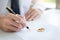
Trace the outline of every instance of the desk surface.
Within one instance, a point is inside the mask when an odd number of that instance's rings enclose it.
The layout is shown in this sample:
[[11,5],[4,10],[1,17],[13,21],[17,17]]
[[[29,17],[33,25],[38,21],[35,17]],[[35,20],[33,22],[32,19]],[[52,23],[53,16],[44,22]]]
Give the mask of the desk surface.
[[[31,22],[27,22],[29,23],[27,24],[30,28],[31,30],[30,31],[25,28],[20,31],[21,32],[12,33],[8,33],[1,31],[0,32],[0,40],[60,40],[60,10],[53,9],[51,10],[45,11],[39,19]],[[45,28],[45,31],[43,32],[37,32],[37,29],[40,28],[41,27]]]

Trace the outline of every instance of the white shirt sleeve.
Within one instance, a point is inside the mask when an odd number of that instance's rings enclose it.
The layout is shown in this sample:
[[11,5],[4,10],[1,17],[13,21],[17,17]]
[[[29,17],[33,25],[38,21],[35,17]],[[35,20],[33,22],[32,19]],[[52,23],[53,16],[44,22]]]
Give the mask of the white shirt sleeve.
[[34,6],[32,8],[41,10],[42,11],[43,11],[47,8],[45,7],[44,6],[44,5],[40,3],[35,3],[37,4],[31,4]]

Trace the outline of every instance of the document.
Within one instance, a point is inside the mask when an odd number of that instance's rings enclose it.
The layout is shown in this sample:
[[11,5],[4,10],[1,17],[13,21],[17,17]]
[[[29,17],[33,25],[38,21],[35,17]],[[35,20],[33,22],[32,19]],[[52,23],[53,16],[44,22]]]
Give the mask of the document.
[[[60,40],[60,28],[56,27],[52,25],[48,25],[44,24],[41,23],[41,24],[37,22],[32,22],[34,23],[29,23],[28,25],[30,28],[30,30],[29,30],[25,28],[23,29],[18,32],[10,33],[4,32],[0,30],[0,40]],[[46,30],[42,32],[38,32],[37,29],[40,28],[41,28],[41,27],[45,29]],[[37,25],[35,24],[38,23]],[[30,24],[30,25],[29,26],[29,24]]]
[[16,35],[17,34],[12,33],[4,32],[0,30],[0,40],[23,40],[21,37]]

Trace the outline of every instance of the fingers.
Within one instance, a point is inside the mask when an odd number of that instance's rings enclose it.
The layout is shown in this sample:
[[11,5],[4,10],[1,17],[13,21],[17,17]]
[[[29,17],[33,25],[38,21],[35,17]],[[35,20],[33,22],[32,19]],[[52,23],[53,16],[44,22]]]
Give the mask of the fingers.
[[26,14],[26,16],[25,16],[27,20],[28,20],[28,18],[34,14],[31,13],[35,10],[33,9],[29,10]]
[[19,23],[23,25],[24,27],[26,24],[25,20],[26,21],[27,20],[23,19],[25,18],[19,15],[8,14],[10,15],[7,16],[10,16],[8,17],[14,20],[15,20],[16,23]]
[[21,24],[19,28],[18,26],[18,28],[13,25],[8,25],[4,27],[6,28],[2,29],[6,32],[16,32],[21,30],[22,26]]
[[20,22],[20,18],[17,16],[11,13],[6,16],[8,17],[14,21],[16,21],[16,20]]
[[12,26],[8,26],[10,27],[7,27],[7,29],[14,31],[19,31],[20,29]]
[[6,32],[13,32],[13,31],[6,28],[6,29],[3,30]]
[[32,18],[31,17],[31,21],[35,20],[41,16],[37,14],[37,15]]
[[[13,32],[19,31],[22,27],[23,26],[19,26],[22,24],[17,24],[13,22],[10,21],[9,24],[5,25],[6,28],[4,29],[7,29],[7,31],[15,31]],[[8,30],[8,29],[9,29],[10,30]]]
[[39,12],[35,10],[35,11],[31,13],[33,14],[29,19],[29,21],[32,21],[40,17],[40,12]]
[[31,9],[27,12],[26,16],[30,14],[32,13],[30,12],[35,10]]
[[9,14],[5,16],[1,19],[0,23],[1,21],[1,26],[0,24],[1,27],[0,28],[5,31],[7,32],[14,31],[15,31],[15,32],[20,30],[20,29],[24,28],[26,24],[25,21],[24,17],[23,17],[19,15],[15,16],[17,15],[11,14]]
[[[33,11],[31,11],[29,15],[26,17],[27,21],[32,21],[37,18],[41,15],[40,14],[40,13],[35,10]],[[38,16],[38,17],[37,17],[37,16]]]
[[[18,31],[26,26],[25,20],[24,17],[23,17],[19,15],[16,16],[12,14],[9,14],[8,16],[7,14],[8,20],[6,23],[7,28],[6,26],[6,28],[10,30],[7,31]],[[16,22],[15,23],[15,21],[16,21]]]
[[20,26],[20,23],[17,23],[13,21],[9,21],[11,22],[7,25],[12,26],[13,26],[17,28],[21,27]]
[[18,15],[20,17],[21,21],[21,23],[19,23],[24,27],[21,28],[24,28],[25,25],[26,27],[26,21],[25,17]]
[[31,12],[32,15],[29,16],[27,20],[30,21],[31,21],[32,18],[36,15],[35,11]]
[[27,20],[32,21],[36,18],[38,17],[36,16],[40,16],[36,13]]
[[18,23],[20,24],[13,22],[11,22],[9,26],[12,26],[16,28],[21,29],[25,27],[25,24],[23,23]]
[[32,9],[29,14],[28,12],[26,16],[27,21],[32,21],[38,18],[39,16],[40,18],[40,11],[38,11],[34,9]]

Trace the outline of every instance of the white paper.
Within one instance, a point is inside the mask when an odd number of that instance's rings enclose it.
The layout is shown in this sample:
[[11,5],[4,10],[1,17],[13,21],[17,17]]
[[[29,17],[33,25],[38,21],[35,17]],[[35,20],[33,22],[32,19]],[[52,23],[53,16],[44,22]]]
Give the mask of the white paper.
[[[40,24],[39,26],[35,26],[35,25],[31,27],[31,24],[30,26],[31,30],[30,31],[25,28],[26,29],[21,30],[21,31],[16,33],[16,35],[20,36],[25,40],[56,40],[60,39],[60,30],[59,32],[60,28],[58,28],[52,25],[44,25]],[[46,29],[45,30],[44,32],[37,32],[37,29],[41,27]],[[38,25],[38,24],[37,23],[37,25]]]
[[21,37],[16,35],[17,34],[12,33],[4,32],[0,30],[0,40],[23,40]]

